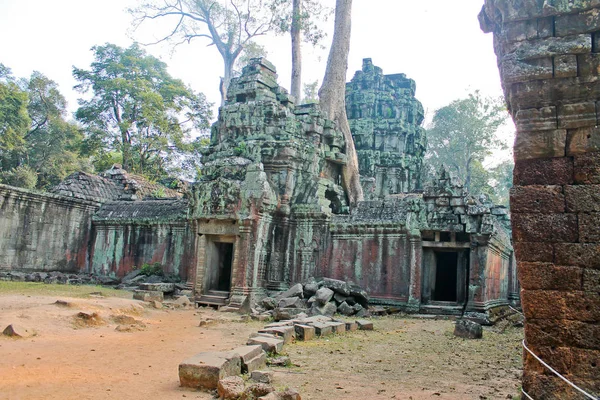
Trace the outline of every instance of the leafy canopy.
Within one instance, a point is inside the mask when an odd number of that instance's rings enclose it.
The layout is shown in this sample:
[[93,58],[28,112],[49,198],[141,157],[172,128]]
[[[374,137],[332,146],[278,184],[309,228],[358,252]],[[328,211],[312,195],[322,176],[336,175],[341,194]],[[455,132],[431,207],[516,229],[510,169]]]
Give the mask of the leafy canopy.
[[473,184],[475,178],[482,182],[481,171],[483,167],[484,159],[492,154],[494,150],[506,149],[506,143],[498,138],[497,131],[507,120],[508,116],[505,106],[501,99],[487,98],[482,96],[478,91],[474,91],[467,98],[456,100],[435,112],[431,126],[427,133],[428,141],[428,151],[426,158],[431,168],[436,171],[443,165],[465,181],[465,186],[473,193],[481,188]]
[[87,149],[97,160],[104,161],[108,158],[115,158],[109,154],[116,152],[120,153],[124,168],[157,180],[171,174],[182,173],[176,165],[181,163],[181,159],[194,151],[193,133],[199,134],[208,128],[211,115],[211,105],[202,93],[196,93],[179,80],[170,76],[165,63],[148,54],[136,44],[126,49],[113,44],[93,47],[94,59],[89,70],[73,68],[73,76],[80,83],[74,87],[82,93],[91,93],[91,99],[78,101],[80,106],[76,113],[76,118],[85,128],[88,134]]

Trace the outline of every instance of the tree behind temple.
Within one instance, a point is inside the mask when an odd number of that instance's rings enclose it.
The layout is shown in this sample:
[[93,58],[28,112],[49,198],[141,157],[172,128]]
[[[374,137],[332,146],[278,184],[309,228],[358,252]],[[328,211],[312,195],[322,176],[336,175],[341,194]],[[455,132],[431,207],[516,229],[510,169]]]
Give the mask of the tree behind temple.
[[208,128],[211,116],[210,105],[203,94],[196,94],[181,81],[170,76],[165,63],[147,54],[136,43],[127,49],[111,44],[93,47],[94,59],[90,70],[74,68],[73,75],[79,83],[75,88],[84,93],[91,92],[94,96],[89,100],[81,100],[76,116],[88,131],[88,142],[95,142],[99,159],[103,152],[117,151],[121,153],[124,169],[156,179],[164,177],[180,155],[194,151],[190,141],[192,129],[203,130]]
[[506,144],[496,136],[498,130],[508,117],[504,104],[500,99],[484,98],[477,90],[464,99],[455,100],[447,106],[441,108],[435,112],[430,129],[427,130],[428,146],[427,161],[436,172],[443,164],[464,180],[467,189],[472,190],[473,175],[478,166],[482,166],[485,158],[492,154],[493,150],[506,149]]

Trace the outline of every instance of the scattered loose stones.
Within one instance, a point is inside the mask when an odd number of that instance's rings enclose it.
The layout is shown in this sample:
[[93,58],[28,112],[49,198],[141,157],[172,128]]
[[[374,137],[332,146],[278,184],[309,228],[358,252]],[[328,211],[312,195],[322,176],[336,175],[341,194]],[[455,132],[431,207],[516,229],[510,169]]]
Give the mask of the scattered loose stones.
[[464,319],[460,319],[456,321],[454,333],[455,336],[468,339],[481,339],[483,332],[482,325],[473,321],[468,320]]

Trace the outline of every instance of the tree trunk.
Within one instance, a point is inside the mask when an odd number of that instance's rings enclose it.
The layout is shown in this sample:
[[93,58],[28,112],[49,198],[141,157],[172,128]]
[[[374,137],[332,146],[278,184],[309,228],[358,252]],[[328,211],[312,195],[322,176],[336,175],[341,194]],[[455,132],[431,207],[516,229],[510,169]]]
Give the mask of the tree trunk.
[[344,135],[346,146],[347,163],[342,170],[342,182],[351,207],[355,206],[357,202],[363,200],[363,192],[360,182],[357,154],[347,118],[345,100],[346,76],[348,65],[348,57],[350,45],[352,0],[336,0],[334,33],[323,83],[319,91],[321,109],[327,113],[328,118],[336,122],[338,127]]
[[293,0],[293,4],[292,23],[290,32],[291,36],[292,52],[292,64],[291,87],[291,95],[295,97],[297,105],[301,102],[301,74],[302,66],[301,43],[301,4],[302,0]]
[[233,73],[233,69],[235,61],[235,58],[231,57],[223,56],[224,66],[224,75],[221,79],[220,84],[220,88],[219,88],[221,95],[221,106],[224,105],[227,98],[227,91],[229,87]]

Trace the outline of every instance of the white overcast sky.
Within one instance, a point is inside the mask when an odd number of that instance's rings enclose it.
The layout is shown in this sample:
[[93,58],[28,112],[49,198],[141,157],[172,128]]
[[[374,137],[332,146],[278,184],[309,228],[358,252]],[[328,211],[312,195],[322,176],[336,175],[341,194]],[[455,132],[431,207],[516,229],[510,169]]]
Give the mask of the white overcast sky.
[[[486,35],[480,30],[477,17],[484,0],[354,0],[352,37],[348,76],[349,80],[361,66],[362,59],[369,57],[388,74],[403,73],[417,82],[417,97],[430,115],[439,108],[477,88],[487,95],[498,96],[502,95],[493,47],[492,35]],[[88,68],[92,59],[91,47],[109,42],[124,46],[130,45],[134,38],[142,41],[141,32],[130,32],[132,20],[126,9],[140,2],[133,0],[0,0],[0,62],[12,69],[15,76],[26,77],[34,70],[38,70],[57,82],[69,102],[70,111],[76,110],[78,94],[73,91],[72,67]],[[166,46],[147,46],[147,51],[160,58],[168,64],[170,73],[200,91],[204,92],[212,102],[219,103],[218,82],[222,72],[222,62],[215,47],[207,47],[203,38],[189,44],[181,45],[173,55]],[[288,37],[282,37],[263,41],[269,52],[268,58],[278,67],[280,85],[289,88],[290,54]],[[304,53],[305,82],[322,78],[328,50],[315,50],[307,46]],[[164,25],[148,25],[143,34],[157,34],[171,25],[166,20]],[[321,0],[333,6],[333,0]],[[329,44],[331,34],[324,43]]]

